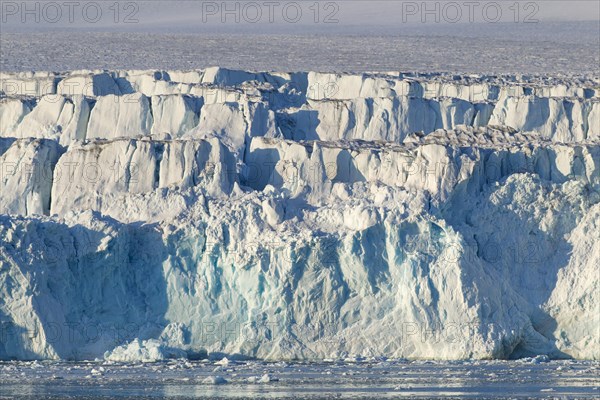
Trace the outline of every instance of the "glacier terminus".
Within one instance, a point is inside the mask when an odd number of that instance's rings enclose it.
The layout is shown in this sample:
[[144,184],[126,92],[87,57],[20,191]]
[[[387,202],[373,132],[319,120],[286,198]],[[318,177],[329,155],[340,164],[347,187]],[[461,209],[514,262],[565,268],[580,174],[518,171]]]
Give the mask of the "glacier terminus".
[[254,72],[213,67],[190,71],[80,70],[61,73],[0,72],[0,360],[105,360],[118,362],[213,358],[279,360],[319,360],[370,357],[447,360],[538,357],[600,360],[600,87],[597,79],[562,76],[506,75],[465,75],[388,72],[374,73]]

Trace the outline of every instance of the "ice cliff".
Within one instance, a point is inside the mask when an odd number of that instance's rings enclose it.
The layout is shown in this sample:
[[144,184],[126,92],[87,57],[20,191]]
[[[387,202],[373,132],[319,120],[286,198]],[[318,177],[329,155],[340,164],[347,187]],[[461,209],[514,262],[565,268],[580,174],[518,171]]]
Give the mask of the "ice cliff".
[[391,72],[378,74],[262,73],[212,68],[197,71],[75,71],[68,73],[0,73],[0,359],[67,359],[158,360],[171,357],[256,357],[268,359],[317,359],[362,356],[445,359],[506,358],[539,354],[600,360],[600,82],[567,77],[459,76]]

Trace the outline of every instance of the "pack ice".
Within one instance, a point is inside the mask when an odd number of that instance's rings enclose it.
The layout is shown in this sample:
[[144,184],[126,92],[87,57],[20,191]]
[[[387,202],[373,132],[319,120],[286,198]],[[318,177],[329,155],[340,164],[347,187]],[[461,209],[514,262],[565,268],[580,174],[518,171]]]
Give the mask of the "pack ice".
[[75,71],[68,73],[0,73],[0,359],[108,359],[118,361],[152,361],[175,357],[254,357],[266,359],[327,359],[376,356],[417,359],[511,358],[541,354],[559,358],[600,359],[600,117],[599,80],[571,77],[487,76],[396,73],[261,73],[212,68],[192,71]]

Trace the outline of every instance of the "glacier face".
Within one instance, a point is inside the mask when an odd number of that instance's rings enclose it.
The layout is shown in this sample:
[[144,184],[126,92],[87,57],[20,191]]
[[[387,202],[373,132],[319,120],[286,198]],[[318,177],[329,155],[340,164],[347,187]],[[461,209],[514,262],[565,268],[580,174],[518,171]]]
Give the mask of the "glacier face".
[[441,359],[504,358],[544,353],[552,357],[600,359],[600,104],[597,80],[504,76],[453,76],[434,74],[400,74],[263,73],[212,68],[194,71],[75,71],[68,73],[0,73],[0,359],[89,359],[103,356],[113,360],[234,355],[272,359],[326,359],[351,355]]

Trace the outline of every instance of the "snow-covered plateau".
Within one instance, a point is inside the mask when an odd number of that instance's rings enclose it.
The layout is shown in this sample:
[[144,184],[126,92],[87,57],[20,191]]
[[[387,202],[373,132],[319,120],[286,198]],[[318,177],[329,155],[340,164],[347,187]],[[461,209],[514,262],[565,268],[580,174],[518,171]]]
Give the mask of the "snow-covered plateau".
[[174,358],[317,360],[374,357],[446,360],[540,356],[600,360],[600,80],[591,78],[400,73],[263,73],[209,68],[187,71],[74,71],[67,73],[0,73],[0,359],[54,359],[87,360],[101,358],[111,362],[152,361]]

